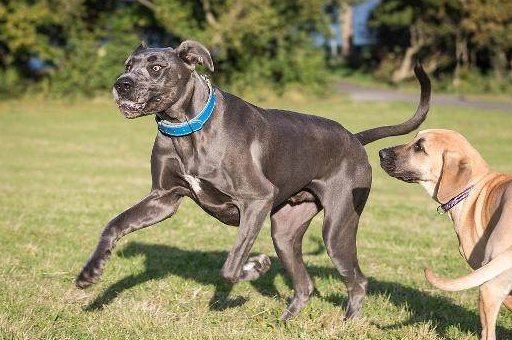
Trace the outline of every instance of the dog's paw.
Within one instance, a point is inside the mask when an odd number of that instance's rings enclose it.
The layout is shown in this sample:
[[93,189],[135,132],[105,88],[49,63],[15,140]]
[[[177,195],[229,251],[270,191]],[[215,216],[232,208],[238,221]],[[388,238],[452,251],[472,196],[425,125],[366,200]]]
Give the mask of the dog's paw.
[[246,263],[243,267],[242,272],[243,272],[242,276],[242,280],[246,280],[248,281],[255,280],[268,271],[271,265],[271,261],[269,257],[265,254],[261,254],[261,255],[250,257]]
[[75,280],[75,286],[81,289],[84,289],[97,282],[99,277],[101,276],[102,269],[92,269],[86,266],[82,270]]
[[298,314],[307,303],[307,300],[303,300],[296,297],[294,297],[290,302],[288,306],[283,312],[280,317],[281,322],[282,321],[286,321]]
[[290,300],[288,305],[281,315],[280,320],[282,321],[286,321],[299,313],[307,304],[310,298],[314,291],[313,281],[308,277],[308,284],[306,290],[304,290],[304,286],[301,290],[296,290],[294,295],[292,299]]

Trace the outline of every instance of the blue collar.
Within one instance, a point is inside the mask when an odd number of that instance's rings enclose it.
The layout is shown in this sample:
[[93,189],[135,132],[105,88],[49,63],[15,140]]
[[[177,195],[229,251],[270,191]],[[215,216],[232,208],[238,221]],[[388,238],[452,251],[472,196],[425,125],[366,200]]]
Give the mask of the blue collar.
[[198,115],[193,118],[189,121],[182,123],[172,123],[165,120],[156,113],[155,119],[157,123],[159,131],[163,134],[167,136],[177,136],[175,137],[185,136],[193,133],[202,129],[202,128],[210,118],[215,108],[216,97],[215,97],[213,89],[208,78],[204,77],[209,89],[209,97],[205,106]]

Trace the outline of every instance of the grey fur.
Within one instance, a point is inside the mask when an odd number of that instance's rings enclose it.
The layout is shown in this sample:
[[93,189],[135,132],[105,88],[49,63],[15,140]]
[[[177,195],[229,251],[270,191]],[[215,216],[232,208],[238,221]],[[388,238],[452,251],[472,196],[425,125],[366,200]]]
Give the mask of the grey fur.
[[[302,259],[302,238],[311,220],[320,210],[324,210],[323,238],[329,255],[340,274],[346,277],[349,298],[345,316],[349,318],[359,315],[367,286],[367,280],[360,270],[357,259],[356,238],[358,222],[368,196],[371,184],[371,169],[362,143],[387,136],[378,128],[362,134],[364,138],[352,134],[338,123],[324,118],[281,110],[260,108],[215,87],[217,103],[211,119],[201,131],[184,137],[169,137],[157,132],[151,159],[152,188],[148,196],[110,221],[103,230],[97,247],[77,278],[76,286],[85,288],[98,280],[117,240],[128,233],[147,227],[171,217],[176,211],[182,197],[188,196],[208,213],[226,224],[239,226],[238,234],[221,272],[222,277],[233,283],[245,280],[255,280],[270,268],[270,258],[265,255],[249,257],[250,251],[267,215],[271,215],[272,237],[276,251],[284,267],[291,277],[295,293],[281,317],[284,321],[299,312],[305,305],[313,291],[313,285]],[[195,72],[195,63],[201,63],[213,70],[213,64],[206,48],[196,42],[186,41],[176,51],[171,48],[138,48],[127,60],[128,70],[116,80],[114,95],[123,115],[132,118],[157,113],[172,121],[184,122],[197,114],[205,104],[208,94],[207,84]],[[398,132],[405,133],[417,128],[427,113],[428,101],[425,106],[420,107],[415,115],[416,121]],[[388,134],[397,132],[386,127]]]

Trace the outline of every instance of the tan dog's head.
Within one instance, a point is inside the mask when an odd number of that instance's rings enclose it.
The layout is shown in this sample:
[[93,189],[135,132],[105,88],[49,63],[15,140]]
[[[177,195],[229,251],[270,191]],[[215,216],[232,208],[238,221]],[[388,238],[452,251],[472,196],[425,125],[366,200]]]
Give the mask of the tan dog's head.
[[408,143],[389,148],[383,149],[379,151],[381,167],[391,176],[409,183],[420,183],[428,191],[430,196],[439,202],[444,203],[465,189],[474,180],[486,174],[489,170],[487,165],[480,155],[460,133],[454,131],[441,129],[422,130]]

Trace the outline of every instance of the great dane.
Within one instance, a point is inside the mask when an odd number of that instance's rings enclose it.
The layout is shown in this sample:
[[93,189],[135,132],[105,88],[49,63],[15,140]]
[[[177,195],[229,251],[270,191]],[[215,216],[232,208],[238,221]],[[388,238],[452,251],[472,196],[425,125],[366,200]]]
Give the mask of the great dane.
[[209,51],[197,41],[185,41],[176,48],[149,48],[142,43],[127,59],[125,72],[116,81],[113,92],[121,113],[128,119],[156,113],[159,129],[153,147],[151,161],[152,189],[146,197],[110,221],[102,231],[98,245],[76,280],[77,287],[84,288],[97,281],[117,241],[127,234],[163,221],[175,213],[183,196],[191,198],[206,212],[224,223],[239,227],[238,234],[221,271],[221,276],[231,283],[257,279],[270,268],[270,258],[266,255],[249,257],[251,249],[267,215],[271,215],[271,233],[277,255],[293,281],[294,295],[280,319],[285,320],[296,314],[304,307],[313,291],[313,285],[302,258],[302,238],[312,219],[320,210],[324,210],[323,237],[328,253],[339,273],[347,278],[348,304],[345,315],[348,319],[359,315],[368,283],[357,262],[356,237],[358,222],[370,190],[372,173],[363,145],[384,137],[406,134],[418,127],[427,116],[430,97],[430,81],[419,65],[415,71],[421,85],[421,98],[417,111],[411,119],[399,125],[380,127],[353,134],[338,123],[321,117],[274,109],[263,109],[210,85],[206,79],[199,76],[195,69],[198,63],[213,71],[214,67]]

